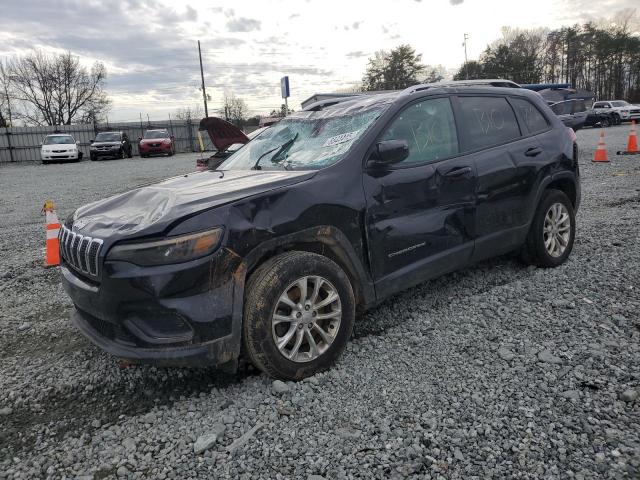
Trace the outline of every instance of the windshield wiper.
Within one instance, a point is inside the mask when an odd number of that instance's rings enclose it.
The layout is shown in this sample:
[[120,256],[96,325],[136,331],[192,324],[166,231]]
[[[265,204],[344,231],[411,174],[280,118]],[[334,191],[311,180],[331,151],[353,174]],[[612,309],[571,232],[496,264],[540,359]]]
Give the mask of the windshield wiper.
[[292,146],[298,136],[298,133],[292,138],[280,146],[275,148],[271,149],[259,156],[251,170],[260,170],[261,168],[259,165],[260,161],[267,155],[277,150],[277,152],[271,157],[272,163],[275,158],[282,153]]

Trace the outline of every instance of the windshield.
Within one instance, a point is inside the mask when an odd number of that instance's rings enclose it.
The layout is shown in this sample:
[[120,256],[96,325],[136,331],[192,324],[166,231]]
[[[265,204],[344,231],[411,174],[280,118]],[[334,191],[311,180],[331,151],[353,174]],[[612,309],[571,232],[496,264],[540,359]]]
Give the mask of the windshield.
[[628,106],[629,104],[628,102],[624,101],[612,101],[611,104],[612,106],[617,107],[621,107]]
[[267,129],[235,153],[220,166],[221,170],[277,169],[300,170],[317,170],[333,164],[342,158],[358,138],[362,136],[366,131],[388,106],[393,97],[379,95],[368,98],[336,105],[320,111],[302,111],[293,114]]
[[46,137],[43,143],[43,144],[47,145],[62,144],[75,144],[75,141],[73,137],[68,135],[59,135],[57,136],[50,136]]
[[160,139],[169,138],[169,133],[165,130],[150,130],[146,131],[143,138],[146,139]]
[[95,137],[95,142],[119,142],[120,140],[120,134],[118,133],[100,133]]

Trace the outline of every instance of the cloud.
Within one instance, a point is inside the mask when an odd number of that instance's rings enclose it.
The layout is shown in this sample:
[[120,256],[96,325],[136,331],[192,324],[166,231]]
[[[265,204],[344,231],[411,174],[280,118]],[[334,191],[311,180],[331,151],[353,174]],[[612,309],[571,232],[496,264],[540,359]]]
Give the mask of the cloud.
[[364,57],[368,55],[366,52],[360,51],[351,51],[353,52],[348,52],[346,55],[346,57],[350,59],[354,59]]
[[249,18],[243,17],[239,17],[237,18],[233,18],[228,21],[226,25],[229,32],[252,32],[250,31],[260,30],[261,26],[261,22],[257,20]]

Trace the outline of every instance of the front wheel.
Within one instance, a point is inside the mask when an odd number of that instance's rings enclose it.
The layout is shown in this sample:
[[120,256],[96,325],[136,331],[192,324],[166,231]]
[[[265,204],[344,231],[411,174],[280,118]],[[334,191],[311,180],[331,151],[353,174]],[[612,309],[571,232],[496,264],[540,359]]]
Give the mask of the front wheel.
[[275,257],[267,261],[252,274],[246,286],[243,329],[244,348],[255,367],[274,377],[285,380],[298,380],[328,369],[342,353],[351,335],[355,316],[355,302],[352,288],[348,277],[340,267],[328,258],[314,253],[293,251]]
[[536,211],[524,248],[524,259],[529,263],[544,267],[556,267],[564,263],[571,253],[575,237],[575,215],[573,205],[565,193],[559,190],[551,189],[545,191]]

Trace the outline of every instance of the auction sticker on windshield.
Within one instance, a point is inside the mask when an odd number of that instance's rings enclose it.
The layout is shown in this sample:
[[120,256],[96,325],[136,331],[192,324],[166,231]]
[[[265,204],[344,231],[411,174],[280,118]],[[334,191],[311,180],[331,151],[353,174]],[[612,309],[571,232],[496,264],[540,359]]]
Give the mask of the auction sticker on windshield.
[[358,131],[351,132],[345,133],[328,138],[322,146],[325,147],[333,146],[338,144],[347,142],[353,140],[357,135]]

